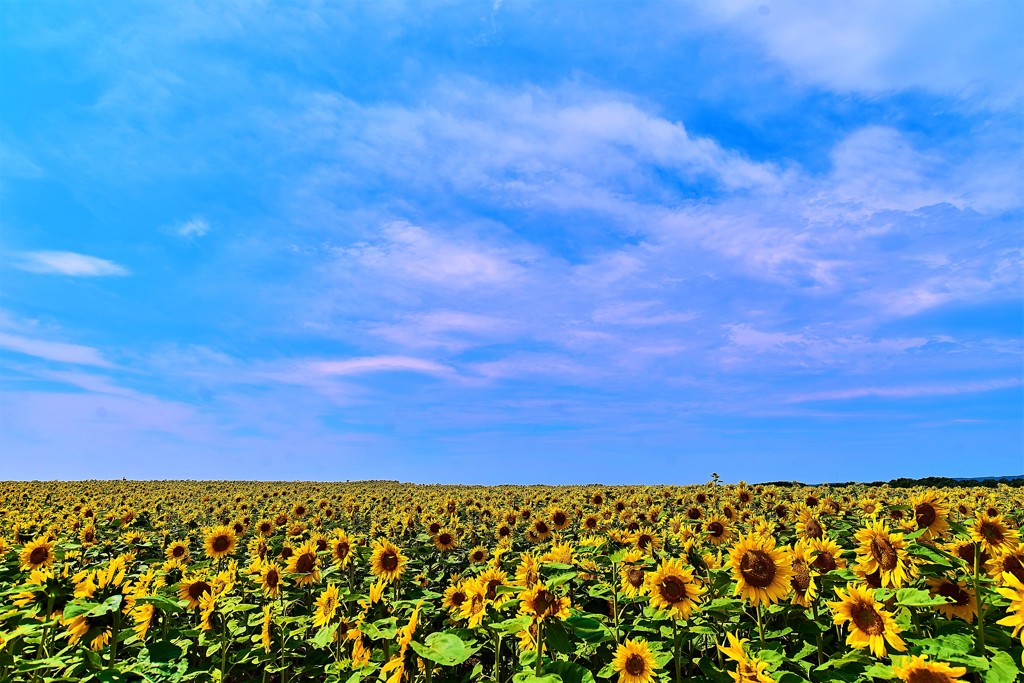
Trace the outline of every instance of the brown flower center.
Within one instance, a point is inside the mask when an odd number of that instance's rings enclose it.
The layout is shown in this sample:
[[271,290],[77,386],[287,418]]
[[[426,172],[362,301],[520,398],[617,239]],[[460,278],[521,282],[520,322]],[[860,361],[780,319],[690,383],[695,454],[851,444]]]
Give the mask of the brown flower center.
[[184,556],[185,552],[185,547],[180,545],[175,545],[172,550],[172,556],[175,558],[180,558]]
[[817,556],[812,563],[815,569],[822,573],[826,573],[835,570],[837,567],[837,563],[834,556],[829,552],[821,551]]
[[230,546],[230,541],[226,535],[217,535],[212,541],[211,546],[214,552],[221,553],[226,552]]
[[388,550],[382,554],[380,562],[384,570],[388,572],[393,572],[398,568],[399,562],[398,556],[394,551]]
[[860,630],[870,635],[882,635],[884,628],[884,623],[872,605],[864,603],[857,603],[851,611],[851,616],[854,623]]
[[1024,582],[1024,566],[1017,555],[1007,555],[1003,560],[1002,566],[1004,572],[1008,572],[1014,576],[1020,581]]
[[315,556],[311,553],[302,553],[297,559],[295,565],[296,569],[296,573],[308,574],[313,572],[315,565]]
[[811,579],[808,564],[802,560],[798,560],[793,563],[793,575],[791,580],[791,584],[794,590],[799,593],[806,593],[810,586]]
[[931,504],[922,502],[915,507],[915,514],[918,528],[926,528],[931,526],[936,521],[937,515],[935,508]]
[[193,600],[198,600],[205,592],[211,592],[211,586],[206,582],[201,580],[193,583],[188,587],[188,595]]
[[277,571],[272,569],[265,575],[265,583],[268,587],[272,589],[277,587],[279,583],[280,578]]
[[707,527],[708,531],[710,535],[716,538],[720,537],[724,534],[725,530],[724,525],[720,522],[716,521],[712,521]]
[[627,580],[634,588],[638,588],[644,583],[644,574],[643,570],[636,568],[631,568],[626,571]]
[[660,588],[661,597],[670,603],[676,603],[685,599],[687,594],[686,590],[686,586],[683,580],[676,576],[667,576],[663,581]]
[[952,599],[956,606],[965,606],[969,604],[970,597],[968,593],[951,581],[945,581],[937,588],[937,593],[942,596]]
[[535,531],[539,534],[543,535],[549,533],[549,527],[545,522],[541,520],[537,520],[535,527]]
[[871,554],[882,570],[887,571],[893,570],[897,565],[898,557],[891,543],[885,538],[876,534],[871,540],[870,545]]
[[534,598],[533,603],[533,607],[538,616],[543,617],[553,613],[555,604],[557,603],[557,599],[549,590],[540,590]]
[[806,536],[810,538],[821,539],[823,536],[823,530],[820,524],[815,519],[811,518],[804,526]]
[[640,676],[646,671],[646,663],[644,659],[641,655],[632,652],[626,659],[624,668],[627,673],[632,676]]
[[568,520],[566,515],[562,512],[557,512],[553,515],[552,520],[556,526],[562,526],[566,524]]
[[917,669],[910,672],[906,680],[909,683],[954,683],[954,679],[941,672],[924,669]]
[[30,554],[29,560],[32,565],[38,565],[43,563],[48,559],[50,554],[48,548],[44,546],[40,546],[33,549]]
[[775,564],[769,554],[761,550],[748,550],[741,559],[740,566],[741,573],[746,582],[754,587],[763,589],[771,585],[777,571]]
[[438,538],[439,543],[443,546],[448,546],[452,544],[452,535],[446,532],[439,535]]

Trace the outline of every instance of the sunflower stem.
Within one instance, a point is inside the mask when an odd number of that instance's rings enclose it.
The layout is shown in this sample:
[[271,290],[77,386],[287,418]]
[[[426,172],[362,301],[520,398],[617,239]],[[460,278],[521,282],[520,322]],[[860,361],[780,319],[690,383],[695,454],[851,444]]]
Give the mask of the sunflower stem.
[[762,612],[760,602],[756,606],[757,621],[758,631],[760,643],[763,648],[764,645],[764,634],[762,618]]
[[678,682],[682,680],[681,673],[680,648],[680,641],[678,635],[678,624],[677,620],[673,618],[673,641],[674,657],[675,679]]
[[812,611],[813,619],[815,623],[817,655],[818,666],[824,664],[823,649],[823,639],[822,634],[818,625],[818,609],[817,598],[812,603]]
[[543,620],[537,620],[537,656],[535,666],[535,676],[539,678],[541,674],[544,642],[543,637]]
[[974,566],[973,579],[974,589],[977,606],[977,633],[976,646],[978,655],[984,657],[986,648],[985,643],[985,629],[984,618],[985,606],[984,597],[980,580],[980,568],[981,544],[976,541],[974,549]]
[[612,587],[613,599],[613,613],[614,633],[616,645],[620,643],[619,627],[618,604],[617,596],[618,590],[618,580],[617,563],[613,562],[612,565],[613,579],[611,589]]

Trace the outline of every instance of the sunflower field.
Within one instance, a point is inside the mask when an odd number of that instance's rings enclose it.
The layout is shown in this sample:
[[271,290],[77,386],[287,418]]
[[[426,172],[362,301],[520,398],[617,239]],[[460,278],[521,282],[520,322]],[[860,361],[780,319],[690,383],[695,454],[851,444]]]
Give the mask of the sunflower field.
[[121,482],[8,482],[0,492],[0,681],[249,681],[570,683],[680,681],[787,683],[806,681],[1009,682],[1021,675],[1024,622],[1024,545],[1020,538],[1024,491],[1008,487],[921,488],[729,485],[675,486],[426,486],[396,483]]

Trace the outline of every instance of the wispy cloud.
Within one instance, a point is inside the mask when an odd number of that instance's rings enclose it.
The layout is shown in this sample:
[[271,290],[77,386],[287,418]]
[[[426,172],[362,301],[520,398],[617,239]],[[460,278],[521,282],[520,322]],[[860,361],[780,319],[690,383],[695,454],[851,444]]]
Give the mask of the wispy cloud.
[[324,360],[307,363],[304,367],[313,373],[329,376],[342,376],[381,372],[411,372],[427,374],[447,374],[451,372],[450,368],[435,362],[419,358],[400,356],[375,356],[337,360]]
[[201,237],[207,234],[210,230],[210,226],[207,220],[201,217],[197,216],[173,226],[172,231],[180,237],[191,239]]
[[26,355],[45,360],[63,363],[101,367],[114,367],[111,363],[105,359],[97,349],[87,346],[36,339],[0,332],[0,349]]
[[1022,386],[1021,378],[1005,378],[992,380],[959,383],[916,385],[912,386],[877,386],[807,393],[790,396],[785,399],[785,403],[799,403],[817,401],[841,401],[868,397],[889,398],[895,399],[946,396],[993,391]]
[[15,266],[22,270],[35,273],[48,274],[55,274],[79,277],[123,276],[130,274],[126,268],[109,260],[74,252],[62,251],[31,251],[16,254]]

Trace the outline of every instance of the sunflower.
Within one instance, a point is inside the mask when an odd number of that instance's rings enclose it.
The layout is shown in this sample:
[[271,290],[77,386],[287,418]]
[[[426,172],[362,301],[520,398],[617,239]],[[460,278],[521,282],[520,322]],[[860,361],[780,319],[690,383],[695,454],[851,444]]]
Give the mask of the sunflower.
[[809,540],[825,538],[825,530],[818,517],[807,507],[802,507],[799,512],[796,527],[797,534],[800,538]]
[[82,528],[79,534],[79,540],[83,547],[90,547],[96,544],[96,528],[92,523]]
[[973,589],[967,587],[965,582],[942,577],[929,579],[926,582],[931,596],[942,596],[953,602],[935,606],[935,609],[948,618],[958,617],[972,624],[977,614],[977,604]]
[[191,559],[187,542],[179,540],[172,543],[165,549],[165,555],[168,560],[176,560],[183,564],[187,563]]
[[1003,574],[1007,573],[1011,574],[1021,581],[1024,581],[1024,543],[1019,543],[1014,547],[1004,547],[1000,553],[986,563],[986,569],[991,577],[1001,583]]
[[947,664],[939,662],[927,662],[927,655],[904,657],[902,663],[893,665],[893,671],[899,679],[907,683],[949,683],[960,680],[967,670],[963,667],[952,667]]
[[791,602],[804,607],[810,607],[817,594],[817,587],[814,577],[811,572],[814,560],[812,556],[812,545],[805,541],[796,543],[790,552],[792,563],[793,575],[791,579],[791,584],[793,591]]
[[327,587],[315,601],[313,624],[314,628],[320,628],[329,624],[335,616],[340,605],[340,599],[336,583],[330,582]]
[[295,582],[297,586],[305,586],[310,585],[320,580],[320,563],[317,555],[315,542],[307,541],[297,548],[289,558],[285,569],[288,573],[296,575]]
[[692,568],[683,566],[682,560],[665,559],[656,571],[646,576],[646,588],[652,606],[657,609],[667,611],[676,619],[688,620],[694,608],[700,601],[706,590],[699,581],[694,578]]
[[569,616],[570,602],[568,598],[557,596],[545,587],[542,583],[538,582],[531,588],[523,592],[520,596],[520,613],[531,617],[535,620],[555,619],[562,620]]
[[232,554],[236,546],[237,540],[236,534],[230,526],[219,525],[210,530],[205,540],[205,549],[206,555],[212,559],[218,560]]
[[113,635],[114,616],[110,612],[96,616],[78,615],[67,622],[68,642],[73,645],[84,639],[88,642],[90,649],[98,652],[108,645]]
[[198,577],[185,578],[179,583],[178,594],[180,600],[188,600],[188,609],[193,609],[199,606],[199,601],[203,594],[208,592],[212,592],[213,588],[204,578]]
[[261,536],[270,536],[274,533],[275,526],[272,520],[264,518],[257,524],[256,531]]
[[644,554],[635,549],[627,552],[623,558],[621,572],[620,586],[623,593],[629,598],[633,598],[643,594],[647,591],[646,574],[644,567]]
[[652,555],[662,547],[662,540],[661,536],[648,526],[642,526],[633,534],[632,543],[636,549]]
[[791,589],[792,568],[787,552],[783,549],[776,549],[775,537],[754,535],[746,536],[741,535],[729,554],[734,577],[737,583],[734,593],[750,601],[753,605],[772,604],[786,597]]
[[703,530],[708,540],[716,547],[728,542],[732,539],[734,535],[728,520],[723,516],[717,514],[712,516],[703,524]]
[[202,595],[199,601],[200,614],[201,618],[200,627],[202,631],[209,631],[214,629],[212,618],[215,612],[217,601],[217,594],[208,592]]
[[564,510],[557,506],[551,509],[550,516],[551,524],[554,530],[559,531],[563,530],[569,526],[570,522],[569,514]]
[[499,608],[506,602],[514,596],[508,592],[498,592],[498,588],[502,586],[509,586],[507,574],[499,568],[495,567],[490,567],[475,578],[483,589],[485,598]]
[[481,623],[486,613],[486,607],[489,602],[486,596],[487,592],[487,585],[478,578],[466,580],[463,585],[465,597],[459,608],[460,617],[467,620],[469,628],[477,628]]
[[53,542],[46,540],[46,538],[41,537],[26,544],[19,555],[21,569],[25,571],[35,570],[44,567],[49,567],[54,562],[53,547]]
[[990,515],[986,512],[979,512],[974,523],[969,529],[971,539],[977,543],[981,544],[982,549],[991,556],[996,554],[1008,547],[1015,547],[1018,541],[1018,532],[1007,525],[1001,515]]
[[469,561],[474,564],[481,564],[486,562],[489,556],[487,548],[481,545],[476,546],[469,552],[468,557]]
[[434,536],[432,540],[435,547],[441,551],[448,551],[454,549],[458,543],[454,533],[447,529],[441,528]]
[[371,571],[373,575],[379,577],[389,583],[399,579],[404,572],[407,559],[398,548],[385,539],[379,539],[372,544],[373,550],[371,558]]
[[330,550],[333,564],[342,569],[346,569],[351,559],[352,541],[345,531],[337,528],[334,532],[334,537],[330,541]]
[[886,641],[895,651],[906,652],[907,646],[899,636],[900,629],[892,615],[882,609],[882,604],[875,600],[874,593],[867,585],[850,584],[848,591],[836,587],[836,594],[841,600],[827,604],[834,612],[833,623],[838,625],[848,622],[850,631],[846,641],[848,645],[857,648],[870,648],[871,652],[880,658],[886,656]]
[[812,549],[813,557],[812,567],[820,574],[825,574],[838,569],[845,569],[847,562],[842,556],[842,549],[836,542],[826,537],[821,539],[814,539],[809,543]]
[[533,523],[529,529],[530,538],[536,542],[541,542],[550,538],[552,534],[552,531],[550,526],[545,520],[538,518]]
[[281,573],[281,567],[275,562],[271,562],[262,566],[260,573],[261,590],[266,597],[275,598],[279,597],[281,593],[281,588],[284,582]]
[[739,639],[731,633],[727,633],[728,646],[719,645],[718,649],[728,658],[737,663],[736,672],[728,672],[735,683],[776,683],[765,671],[768,663],[746,653],[742,645],[748,641],[744,639]]
[[539,562],[536,555],[529,553],[522,553],[520,556],[520,563],[516,570],[516,584],[524,588],[529,588],[536,584],[539,580]]
[[908,553],[903,534],[891,533],[888,526],[884,520],[874,518],[862,529],[857,532],[854,537],[859,544],[857,551],[858,564],[856,570],[866,577],[877,572],[881,587],[890,588],[902,588],[918,575],[916,565]]
[[1006,573],[1002,577],[1004,586],[996,589],[1002,596],[1010,600],[1010,604],[1007,608],[1007,616],[996,623],[1013,628],[1012,634],[1015,638],[1020,633],[1022,645],[1024,642],[1024,584],[1012,574]]
[[468,597],[461,580],[455,580],[445,590],[442,603],[444,607],[454,612],[459,610]]
[[594,514],[588,514],[581,521],[580,527],[583,531],[592,533],[598,531],[602,526],[600,518]]
[[926,539],[939,538],[943,536],[950,527],[946,517],[948,510],[940,498],[938,492],[930,491],[912,496],[910,500],[915,512],[915,519],[917,528],[926,530],[921,537]]
[[618,683],[649,683],[655,680],[656,674],[654,673],[659,667],[646,642],[641,639],[628,639],[618,646],[611,664],[614,671],[619,673]]

